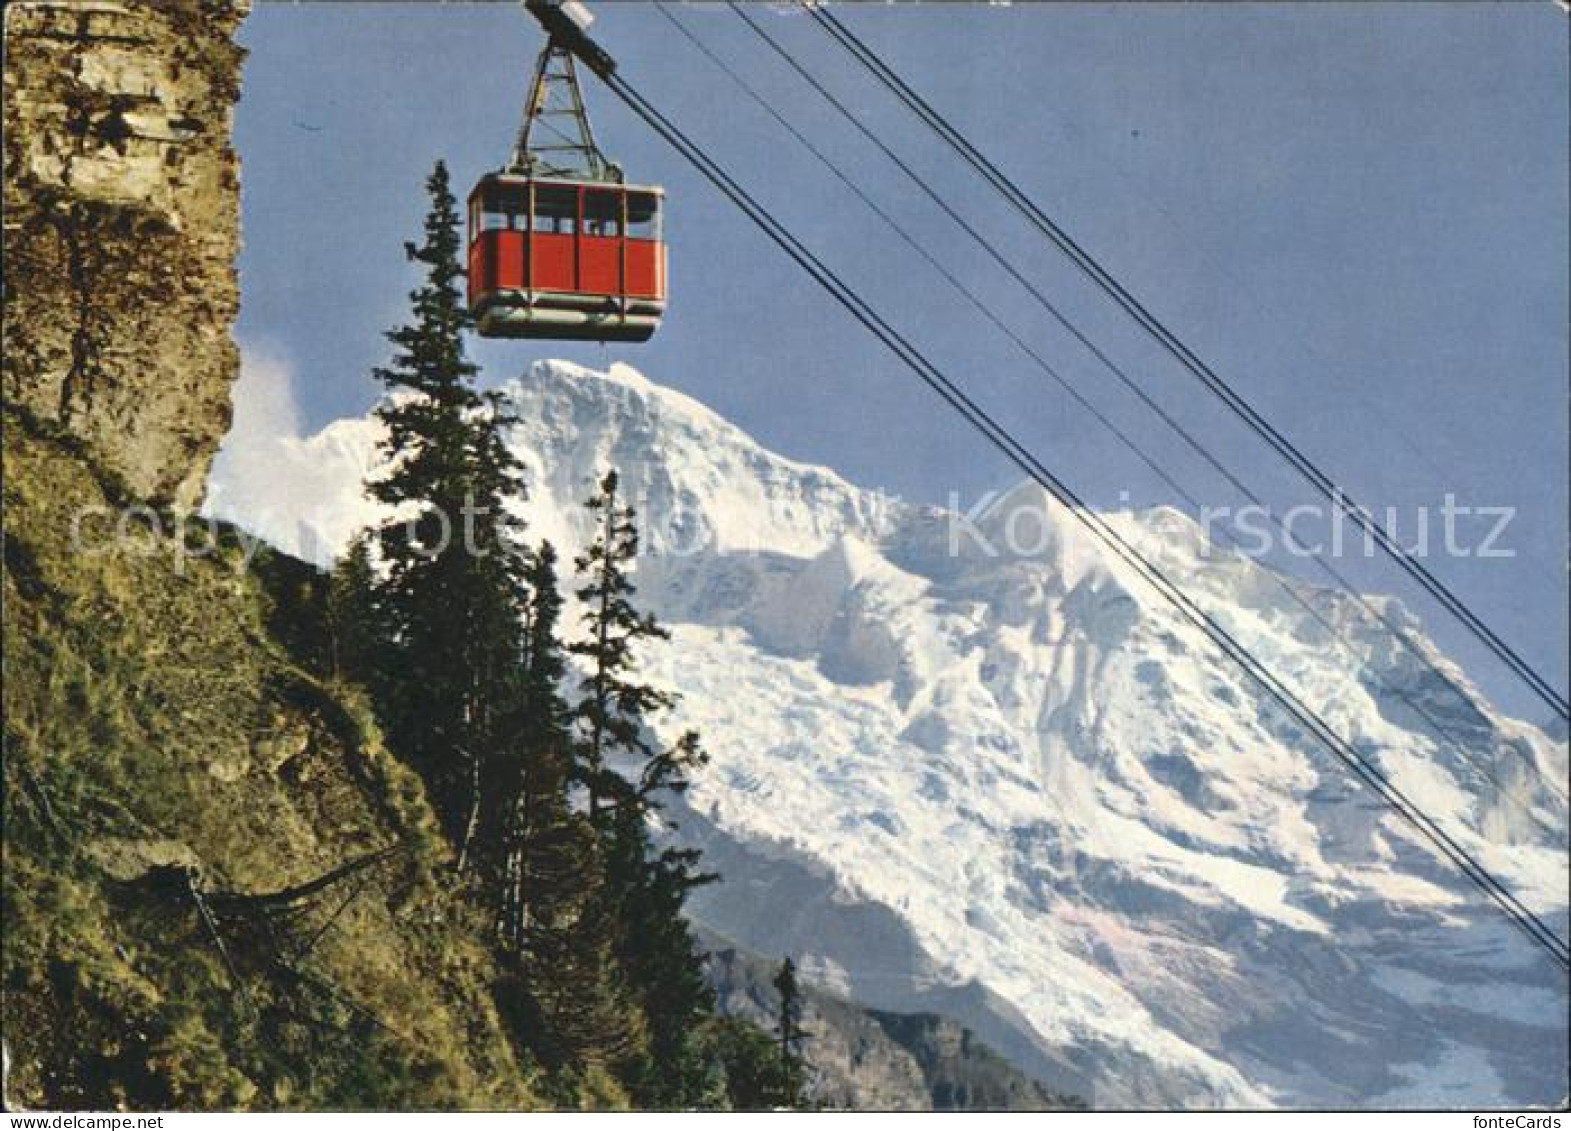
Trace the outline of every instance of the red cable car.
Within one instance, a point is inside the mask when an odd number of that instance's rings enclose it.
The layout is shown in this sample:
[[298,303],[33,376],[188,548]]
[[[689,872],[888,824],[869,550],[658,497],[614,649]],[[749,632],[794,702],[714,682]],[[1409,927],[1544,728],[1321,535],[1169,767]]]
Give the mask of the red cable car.
[[580,5],[537,3],[551,36],[538,61],[521,131],[509,166],[481,178],[469,196],[468,295],[478,331],[483,337],[643,342],[655,332],[665,309],[667,286],[666,251],[662,231],[664,192],[659,186],[625,184],[621,168],[605,158],[596,145],[578,85],[571,43],[580,40],[590,18]]
[[513,174],[506,171],[484,175],[469,197],[469,305],[481,336],[642,342],[648,340],[660,323],[666,300],[666,251],[662,236],[663,190],[658,187]]

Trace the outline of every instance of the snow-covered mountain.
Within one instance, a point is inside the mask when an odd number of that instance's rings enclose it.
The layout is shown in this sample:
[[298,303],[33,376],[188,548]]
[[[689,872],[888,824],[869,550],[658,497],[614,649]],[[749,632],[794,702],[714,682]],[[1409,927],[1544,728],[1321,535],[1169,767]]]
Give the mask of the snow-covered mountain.
[[[675,631],[648,668],[684,696],[665,728],[698,727],[714,757],[677,814],[677,837],[700,845],[724,879],[695,898],[694,916],[757,952],[795,955],[810,979],[877,1008],[934,1010],[955,1017],[1051,1086],[1115,1105],[1517,1105],[1560,1102],[1567,1094],[1567,978],[1334,759],[1291,726],[1235,668],[1035,486],[1020,487],[972,517],[892,500],[769,452],[704,407],[619,365],[606,374],[548,361],[505,388],[521,421],[512,440],[530,468],[529,522],[569,556],[586,531],[579,505],[605,467],[617,466],[643,515],[649,552],[638,573],[642,597]],[[1451,663],[1423,644],[1441,679],[1353,601],[1214,551],[1183,515],[1161,510],[1112,520],[1559,933],[1567,935],[1566,747],[1495,711]],[[210,507],[294,551],[322,559],[376,514],[357,487],[375,458],[376,426],[349,419],[311,436],[246,437],[248,459],[221,462]],[[1422,642],[1420,627],[1390,602],[1383,609]]]

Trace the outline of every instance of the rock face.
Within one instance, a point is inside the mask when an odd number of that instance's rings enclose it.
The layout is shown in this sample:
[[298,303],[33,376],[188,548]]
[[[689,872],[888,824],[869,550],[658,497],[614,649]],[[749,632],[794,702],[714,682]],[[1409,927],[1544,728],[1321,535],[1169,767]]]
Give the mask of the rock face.
[[5,399],[74,434],[139,497],[189,507],[201,500],[209,464],[230,422],[230,386],[238,370],[238,353],[229,331],[238,307],[238,162],[229,142],[243,54],[232,38],[249,0],[125,0],[118,2],[34,0],[7,8],[4,106],[6,310]]
[[[192,560],[184,526],[157,518],[86,553],[68,518],[127,511],[138,500],[194,505],[229,419],[229,389],[239,366],[229,331],[237,309],[238,175],[228,133],[242,53],[231,41],[245,5],[221,0],[17,3],[6,10],[5,149],[4,567],[3,572],[5,869],[0,877],[6,1110],[538,1107],[490,989],[497,976],[482,937],[450,897],[449,864],[419,783],[383,746],[364,701],[338,683],[321,649],[320,578],[297,562],[251,559],[222,538]],[[370,853],[378,862],[353,900],[309,898],[286,915],[251,910],[253,897],[291,889]]]

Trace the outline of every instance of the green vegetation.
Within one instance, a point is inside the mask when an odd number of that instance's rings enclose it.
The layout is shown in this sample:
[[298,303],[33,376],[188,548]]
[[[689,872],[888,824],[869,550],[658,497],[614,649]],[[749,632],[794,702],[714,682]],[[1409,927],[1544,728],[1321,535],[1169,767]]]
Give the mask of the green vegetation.
[[653,617],[637,609],[630,573],[639,551],[637,516],[622,498],[613,468],[585,504],[595,535],[574,566],[581,623],[569,643],[555,548],[531,545],[506,504],[524,493],[524,475],[502,438],[508,419],[500,402],[478,391],[463,336],[471,323],[458,289],[459,220],[445,169],[439,162],[427,184],[431,199],[422,242],[406,249],[424,273],[411,295],[411,321],[389,333],[396,355],[377,375],[394,395],[377,412],[387,430],[385,472],[366,487],[397,516],[365,534],[330,583],[339,631],[336,660],[372,689],[395,752],[423,777],[456,858],[455,873],[479,914],[488,917],[513,1034],[544,1072],[549,1095],[575,1103],[613,1083],[640,1108],[721,1107],[731,1101],[720,1042],[732,1031],[709,1024],[715,1003],[682,908],[689,890],[716,878],[700,872],[697,852],[655,848],[648,831],[666,796],[687,788],[687,774],[707,758],[695,733],[666,746],[651,737],[649,723],[674,697],[641,681],[636,659],[641,645],[668,637]]
[[[233,531],[202,556],[201,529],[149,511],[114,537],[113,495],[77,447],[10,408],[5,416],[4,759],[3,979],[11,1106],[111,1108],[533,1107],[546,1101],[492,1000],[498,971],[469,905],[449,893],[451,860],[419,780],[387,752],[363,695],[336,679],[327,662],[326,586],[313,569],[266,552],[248,569]],[[347,862],[391,846],[398,854],[285,909],[222,907],[223,897],[266,895],[311,882]],[[192,885],[214,914],[215,930],[207,928]]]
[[[692,734],[667,749],[649,742],[646,720],[670,701],[636,680],[636,644],[664,630],[634,608],[627,569],[637,551],[637,525],[609,473],[591,504],[603,535],[575,566],[587,619],[570,653],[586,677],[572,702],[555,550],[526,544],[501,503],[523,484],[500,438],[500,408],[473,389],[456,282],[457,218],[439,167],[425,242],[410,254],[428,270],[384,380],[405,394],[386,408],[396,471],[372,489],[418,518],[367,534],[329,575],[249,542],[240,532],[141,506],[70,437],[10,405],[5,411],[3,992],[10,1106],[95,1109],[328,1108],[750,1107],[776,1102],[761,1029],[717,1017],[682,905],[701,875],[696,854],[652,847],[647,820],[704,755]],[[468,507],[480,517],[451,554],[432,553],[434,507]]]

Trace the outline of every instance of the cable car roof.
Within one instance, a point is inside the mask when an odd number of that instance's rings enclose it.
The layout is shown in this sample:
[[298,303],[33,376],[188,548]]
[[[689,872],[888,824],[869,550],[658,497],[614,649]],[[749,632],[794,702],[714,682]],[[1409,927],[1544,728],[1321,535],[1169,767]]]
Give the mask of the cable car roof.
[[483,188],[493,184],[506,185],[523,185],[531,183],[582,187],[612,191],[624,191],[665,196],[665,190],[662,186],[651,184],[637,184],[619,181],[608,181],[577,177],[531,174],[498,170],[484,175],[479,179],[471,193],[471,197]]

